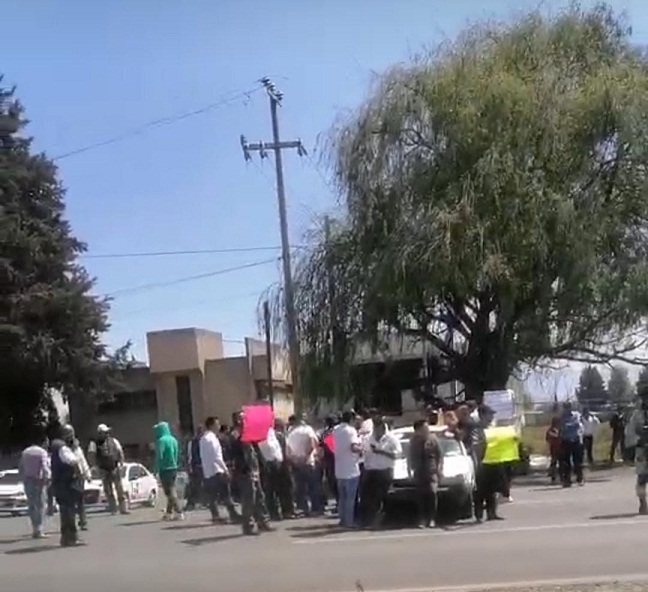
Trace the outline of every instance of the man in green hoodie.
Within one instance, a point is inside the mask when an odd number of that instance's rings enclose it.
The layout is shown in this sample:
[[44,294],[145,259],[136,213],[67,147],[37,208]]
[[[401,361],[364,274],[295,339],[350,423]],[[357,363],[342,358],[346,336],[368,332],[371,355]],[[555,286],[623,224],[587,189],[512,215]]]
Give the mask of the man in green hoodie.
[[155,471],[158,475],[164,492],[167,498],[167,505],[164,520],[182,520],[184,517],[179,504],[176,491],[176,479],[179,463],[179,449],[177,440],[172,434],[168,423],[163,421],[155,425],[154,429],[156,452],[156,464]]

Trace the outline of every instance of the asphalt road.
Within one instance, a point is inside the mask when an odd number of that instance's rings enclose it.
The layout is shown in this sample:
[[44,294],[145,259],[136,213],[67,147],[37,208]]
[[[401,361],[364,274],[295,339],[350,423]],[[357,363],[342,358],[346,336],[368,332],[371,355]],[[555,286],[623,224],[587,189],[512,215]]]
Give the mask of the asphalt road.
[[379,532],[338,532],[331,519],[307,519],[282,523],[277,532],[245,538],[235,526],[211,526],[204,511],[194,513],[183,523],[160,523],[158,510],[138,509],[129,517],[92,516],[84,548],[60,549],[55,536],[45,541],[33,541],[25,536],[29,529],[26,518],[0,518],[0,589],[15,592],[114,592],[119,590],[215,592],[339,592],[355,590],[358,580],[365,591],[421,592],[440,588],[459,589],[527,582],[534,585],[559,580],[598,582],[614,579],[648,582],[648,519],[637,517],[632,469],[593,473],[585,487],[566,490],[548,486],[544,480],[519,483],[514,490],[515,503],[500,508],[507,521],[477,526],[466,522],[443,531],[391,530]]

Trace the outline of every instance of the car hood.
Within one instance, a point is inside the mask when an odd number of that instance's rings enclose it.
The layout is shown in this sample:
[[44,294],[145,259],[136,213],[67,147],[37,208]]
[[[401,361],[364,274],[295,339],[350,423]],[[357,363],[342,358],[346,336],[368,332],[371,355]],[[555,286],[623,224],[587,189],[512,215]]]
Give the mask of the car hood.
[[20,496],[24,495],[24,489],[22,484],[13,484],[9,485],[0,485],[0,497],[5,497]]

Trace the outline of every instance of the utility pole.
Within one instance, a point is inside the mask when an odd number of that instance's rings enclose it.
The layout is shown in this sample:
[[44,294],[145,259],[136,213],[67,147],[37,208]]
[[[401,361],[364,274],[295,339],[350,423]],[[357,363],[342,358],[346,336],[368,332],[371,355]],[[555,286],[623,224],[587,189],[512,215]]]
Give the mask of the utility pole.
[[285,141],[280,140],[278,117],[278,109],[284,96],[268,78],[263,78],[261,82],[265,88],[269,97],[273,136],[273,141],[269,143],[260,142],[248,144],[243,134],[240,139],[244,157],[246,161],[252,160],[251,152],[257,151],[262,159],[266,158],[268,149],[274,151],[276,172],[276,183],[281,236],[284,284],[285,318],[288,339],[289,353],[295,408],[298,413],[303,412],[303,404],[299,377],[300,355],[296,324],[296,316],[292,278],[290,250],[282,160],[282,150],[289,149],[296,149],[299,156],[305,156],[306,152],[301,140]]
[[271,329],[270,328],[270,310],[268,301],[266,300],[263,305],[265,338],[266,348],[267,377],[270,403],[274,410],[274,395],[273,388],[272,365]]

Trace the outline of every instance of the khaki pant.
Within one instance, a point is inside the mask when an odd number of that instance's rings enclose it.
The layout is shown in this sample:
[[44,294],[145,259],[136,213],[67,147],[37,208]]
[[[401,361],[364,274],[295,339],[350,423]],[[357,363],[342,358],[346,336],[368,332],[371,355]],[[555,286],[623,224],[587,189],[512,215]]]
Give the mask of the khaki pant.
[[121,471],[119,467],[111,471],[102,471],[102,478],[105,495],[108,503],[110,513],[116,513],[117,509],[123,513],[127,511],[126,502],[121,476]]

